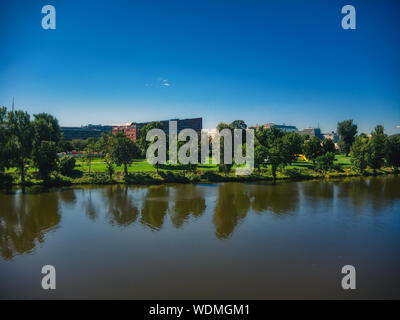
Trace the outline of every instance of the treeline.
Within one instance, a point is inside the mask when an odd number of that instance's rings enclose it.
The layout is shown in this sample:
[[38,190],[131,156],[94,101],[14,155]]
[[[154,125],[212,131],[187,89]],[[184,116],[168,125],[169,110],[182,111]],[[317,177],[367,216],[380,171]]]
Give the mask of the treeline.
[[[20,177],[20,182],[24,185],[26,181],[26,174],[29,168],[36,168],[38,177],[43,180],[48,180],[53,172],[68,176],[72,175],[75,167],[75,159],[69,156],[58,158],[58,152],[69,151],[64,148],[68,144],[63,138],[59,124],[57,119],[51,115],[44,113],[34,115],[33,118],[26,112],[18,110],[16,111],[9,111],[4,107],[0,107],[0,172],[2,180],[10,177],[4,174],[6,169],[15,168]],[[84,144],[84,159],[89,165],[89,171],[92,161],[96,156],[96,152],[101,152],[105,154],[105,161],[110,178],[114,171],[114,164],[119,166],[123,164],[125,173],[127,174],[127,166],[131,164],[133,160],[139,158],[142,154],[138,145],[126,137],[121,133],[114,135],[105,135],[98,139],[89,138]]]
[[[332,139],[321,139],[315,136],[311,137],[306,135],[301,135],[296,132],[285,132],[274,127],[268,128],[260,127],[256,128],[255,135],[255,143],[254,158],[255,166],[259,171],[263,167],[269,165],[271,168],[273,179],[276,179],[277,171],[293,163],[297,158],[299,154],[304,154],[308,159],[312,161],[315,170],[324,174],[331,170],[341,170],[340,166],[335,163],[335,154],[340,153],[345,154],[347,158],[350,155],[353,168],[362,174],[368,167],[375,171],[384,167],[392,167],[396,173],[400,165],[400,135],[388,137],[384,132],[384,127],[379,124],[369,136],[363,133],[358,135],[358,127],[351,119],[338,123],[337,132],[339,136],[338,151]],[[229,124],[221,123],[217,126],[217,130],[228,129],[247,129],[245,122],[241,120],[237,120]],[[230,172],[232,165],[220,165],[220,171],[226,172]],[[221,160],[223,157],[223,151],[221,148]]]
[[[68,156],[59,158],[57,153],[79,150],[84,152],[83,160],[88,164],[90,176],[92,162],[95,157],[103,156],[108,177],[112,182],[115,166],[122,166],[125,176],[128,177],[128,167],[133,163],[134,159],[144,159],[150,143],[145,139],[148,131],[154,128],[162,129],[162,124],[158,122],[150,123],[141,129],[138,143],[129,140],[121,131],[115,134],[104,134],[98,139],[90,138],[86,140],[68,142],[64,140],[57,118],[45,113],[36,114],[32,118],[26,111],[8,111],[4,106],[0,110],[0,179],[7,178],[6,169],[14,168],[19,175],[21,184],[25,184],[27,169],[36,168],[34,175],[43,180],[49,180],[52,174],[73,177],[76,165],[75,158]],[[350,156],[353,168],[362,174],[368,168],[375,171],[383,167],[392,167],[397,172],[400,165],[400,135],[389,137],[385,134],[383,126],[378,125],[370,135],[358,134],[357,126],[351,119],[338,123],[337,131],[339,136],[339,151],[332,140],[328,139],[321,140],[317,137],[312,137],[301,135],[295,132],[286,133],[274,127],[268,128],[259,127],[255,131],[254,161],[255,167],[260,173],[266,168],[270,169],[274,181],[277,176],[277,172],[296,161],[299,154],[304,154],[313,164],[312,169],[325,174],[329,171],[340,170],[339,166],[335,161],[335,154],[340,153]],[[237,120],[229,124],[221,123],[217,126],[217,130],[228,129],[247,129],[246,123],[242,120]],[[234,158],[232,164],[222,164],[218,166],[220,172],[228,176],[235,162]],[[184,170],[196,171],[197,165],[181,166]],[[167,165],[156,165],[156,169],[177,169]],[[224,157],[223,141],[221,141],[221,161]],[[246,146],[244,133],[242,150],[244,154]],[[178,141],[178,149],[184,142]],[[213,145],[210,138],[210,152]]]

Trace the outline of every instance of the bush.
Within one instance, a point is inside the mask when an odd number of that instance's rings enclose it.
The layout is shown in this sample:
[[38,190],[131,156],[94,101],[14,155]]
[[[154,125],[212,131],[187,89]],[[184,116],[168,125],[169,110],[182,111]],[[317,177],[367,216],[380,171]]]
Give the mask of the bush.
[[288,176],[289,178],[293,180],[297,180],[301,179],[305,177],[302,171],[298,168],[289,168],[284,170],[284,174]]
[[316,163],[316,170],[320,172],[325,173],[333,168],[334,164],[335,156],[333,153],[329,152],[325,154],[318,157],[317,156]]
[[156,184],[160,184],[162,181],[158,176],[152,173],[146,173],[139,172],[135,173],[131,173],[127,175],[124,176],[124,182],[127,184],[134,184],[145,185]]
[[67,176],[72,176],[73,174],[76,163],[76,159],[70,156],[65,156],[59,159],[59,171],[62,175]]
[[165,182],[172,183],[188,183],[191,181],[183,174],[178,172],[178,173],[173,172],[169,171],[164,171],[166,172],[160,172],[159,174]]
[[200,182],[201,178],[202,177],[198,174],[194,173],[189,173],[187,176],[187,177],[191,183],[196,183]]
[[112,179],[111,181],[109,177],[106,173],[102,173],[96,172],[97,173],[85,174],[80,178],[72,180],[76,184],[109,184],[114,182]]
[[226,181],[226,178],[212,171],[207,171],[203,173],[201,177],[203,179],[212,182],[221,182]]
[[11,175],[3,173],[0,173],[0,186],[9,186],[13,184],[13,177]]

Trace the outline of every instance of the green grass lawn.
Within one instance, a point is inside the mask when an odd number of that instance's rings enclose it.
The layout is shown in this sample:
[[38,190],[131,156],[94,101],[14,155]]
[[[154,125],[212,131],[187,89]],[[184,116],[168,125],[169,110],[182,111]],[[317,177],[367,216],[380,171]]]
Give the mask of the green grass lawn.
[[[128,172],[152,172],[156,171],[156,168],[150,164],[144,159],[138,159],[133,162],[128,168]],[[91,172],[106,172],[106,167],[105,162],[101,159],[93,159],[91,165]],[[294,162],[286,168],[307,168],[312,169],[313,165],[311,161],[307,162],[300,159]],[[345,168],[351,166],[350,158],[343,155],[336,155],[336,164],[339,164]],[[78,158],[76,164],[76,169],[85,172],[89,172],[89,165],[85,162]],[[197,168],[203,171],[217,171],[218,169],[217,165],[209,164],[199,164]],[[165,169],[159,169],[162,170],[179,170],[179,166],[170,165]],[[115,171],[123,172],[123,166],[114,166]]]

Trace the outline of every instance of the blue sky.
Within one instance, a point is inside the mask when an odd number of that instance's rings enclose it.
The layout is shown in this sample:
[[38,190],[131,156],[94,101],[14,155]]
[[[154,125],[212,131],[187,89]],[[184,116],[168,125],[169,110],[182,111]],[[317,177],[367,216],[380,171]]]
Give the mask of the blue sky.
[[[2,0],[0,6],[0,105],[10,106],[13,96],[17,107],[33,113],[48,112],[58,117],[62,125],[110,124],[202,116],[204,128],[214,128],[219,121],[229,122],[236,119],[243,119],[250,125],[270,122],[291,124],[301,128],[320,125],[323,131],[334,130],[338,121],[353,117],[361,131],[369,132],[377,124],[383,124],[389,133],[400,132],[396,127],[400,122],[400,4],[397,0],[352,1],[326,0],[292,1],[242,0],[123,1],[31,0]],[[355,5],[357,15],[357,30],[343,30],[341,26],[341,7],[347,4]],[[57,24],[56,30],[43,30],[41,26],[41,7],[47,4],[55,5]]]

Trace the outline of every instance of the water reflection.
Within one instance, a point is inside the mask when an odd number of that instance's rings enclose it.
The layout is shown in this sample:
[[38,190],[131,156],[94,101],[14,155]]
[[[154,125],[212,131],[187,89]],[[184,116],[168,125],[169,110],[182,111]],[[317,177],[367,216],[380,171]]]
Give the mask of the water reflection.
[[179,228],[189,219],[190,215],[197,218],[203,214],[206,208],[206,204],[204,192],[204,189],[198,187],[194,185],[178,185],[173,188],[174,196],[174,203],[173,208],[170,212],[171,221],[176,228]]
[[118,185],[93,188],[69,189],[59,192],[48,192],[33,194],[0,194],[0,254],[4,259],[9,260],[16,255],[32,251],[38,242],[43,242],[45,234],[59,225],[62,213],[69,210],[78,214],[83,213],[92,221],[98,223],[106,223],[124,228],[141,225],[153,231],[160,231],[170,223],[175,228],[183,228],[187,225],[198,223],[196,219],[205,216],[210,225],[206,228],[213,228],[217,239],[227,239],[231,237],[239,224],[252,214],[288,217],[299,214],[301,208],[306,208],[305,212],[314,211],[321,208],[326,210],[334,203],[347,207],[347,212],[353,215],[371,211],[374,214],[383,214],[385,208],[393,206],[400,198],[400,178],[395,176],[365,179],[356,178],[334,181],[320,181],[289,183],[274,185],[227,183],[209,186],[199,185],[188,185],[133,187]]
[[276,215],[292,214],[298,207],[299,201],[299,190],[298,183],[284,183],[276,185],[268,185],[264,186],[256,185],[250,185],[251,202],[251,206],[254,211],[259,214],[264,213],[267,211],[270,211]]
[[132,197],[127,186],[116,185],[103,189],[103,197],[107,210],[109,217],[109,221],[112,225],[116,224],[119,226],[127,226],[136,221],[139,214],[139,210]]
[[240,220],[244,219],[250,208],[250,197],[248,185],[240,183],[227,183],[219,185],[218,192],[217,202],[215,207],[213,221],[215,228],[215,233],[217,238],[222,239],[228,238],[237,226]]
[[147,193],[145,197],[143,206],[141,212],[141,223],[148,227],[152,230],[160,230],[163,225],[165,216],[167,212],[168,207],[169,195],[169,188],[166,186],[152,186],[148,188]]
[[59,224],[61,217],[59,213],[59,201],[58,194],[53,192],[48,193],[32,194],[19,194],[15,195],[5,194],[0,194],[0,202],[1,206],[0,217],[0,252],[2,257],[7,260],[12,259],[16,254],[20,254],[32,251],[38,242],[43,242],[45,233],[53,229]]

